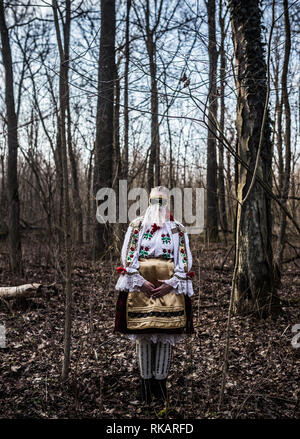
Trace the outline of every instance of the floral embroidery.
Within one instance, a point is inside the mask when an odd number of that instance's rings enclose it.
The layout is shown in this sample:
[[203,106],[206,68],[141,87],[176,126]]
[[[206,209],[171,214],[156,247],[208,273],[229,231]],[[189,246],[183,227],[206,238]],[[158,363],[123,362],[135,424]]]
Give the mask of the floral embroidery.
[[161,236],[162,242],[165,244],[170,244],[171,241],[169,233],[166,234],[168,235],[162,234]]
[[149,255],[148,254],[149,247],[147,247],[141,246],[140,249],[140,256],[144,257]]
[[130,247],[129,256],[128,254],[127,260],[132,260],[134,254],[135,248],[136,247]]
[[152,239],[153,236],[155,232],[161,228],[159,225],[158,227],[156,223],[155,223],[151,226],[151,230],[149,229],[147,229],[143,236],[143,238],[148,240]]
[[170,249],[169,250],[163,249],[163,254],[162,256],[167,259],[171,258],[172,256],[171,252],[172,253]]
[[132,232],[131,231],[131,236],[129,240],[128,248],[127,261],[127,265],[129,265],[131,261],[132,262],[134,254],[135,253],[138,241],[139,231],[138,229],[134,228]]
[[179,233],[179,250],[180,256],[182,260],[182,262],[184,266],[185,271],[187,271],[187,256],[185,246],[185,241],[184,234],[181,230]]
[[152,230],[150,233],[150,229],[146,229],[148,230],[144,233],[143,238],[144,239],[151,240],[153,236]]
[[151,226],[152,228],[151,233],[153,234],[162,227],[159,226],[158,227],[156,223],[155,223]]

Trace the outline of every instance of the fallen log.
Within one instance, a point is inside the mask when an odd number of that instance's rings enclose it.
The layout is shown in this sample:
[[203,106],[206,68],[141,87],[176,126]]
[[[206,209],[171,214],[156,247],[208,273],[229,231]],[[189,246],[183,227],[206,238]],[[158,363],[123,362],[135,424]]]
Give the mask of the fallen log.
[[40,295],[36,293],[40,293],[42,289],[47,288],[47,289],[52,288],[56,291],[55,284],[51,284],[46,286],[41,285],[43,284],[36,283],[32,283],[30,284],[24,284],[19,286],[7,287],[0,287],[0,298],[5,299],[12,299]]

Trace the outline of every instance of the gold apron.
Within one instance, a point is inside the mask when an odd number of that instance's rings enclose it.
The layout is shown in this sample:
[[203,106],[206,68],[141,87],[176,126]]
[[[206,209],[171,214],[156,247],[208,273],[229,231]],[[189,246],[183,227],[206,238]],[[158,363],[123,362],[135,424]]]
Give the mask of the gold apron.
[[[184,328],[186,324],[186,316],[184,294],[178,294],[171,292],[162,297],[156,298],[148,297],[142,292],[135,291],[128,293],[126,308],[126,312],[127,328],[131,330],[156,329],[169,329]],[[152,283],[157,287],[161,284],[157,279],[166,280],[172,278],[174,271],[174,264],[173,260],[165,260],[157,258],[139,258],[139,272],[144,278]]]

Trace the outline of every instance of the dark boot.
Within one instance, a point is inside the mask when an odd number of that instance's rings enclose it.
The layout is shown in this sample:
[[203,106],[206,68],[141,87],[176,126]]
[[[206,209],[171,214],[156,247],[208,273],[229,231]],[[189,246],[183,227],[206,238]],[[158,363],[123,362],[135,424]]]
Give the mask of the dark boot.
[[166,385],[167,379],[158,380],[154,378],[153,377],[151,384],[153,394],[157,400],[164,401],[167,399],[167,392]]
[[152,395],[157,399],[159,399],[161,395],[159,383],[160,382],[153,377],[151,380],[151,385]]
[[151,379],[146,379],[140,378],[140,398],[142,402],[146,402],[146,404],[150,404],[152,401],[151,387],[150,382],[151,384]]

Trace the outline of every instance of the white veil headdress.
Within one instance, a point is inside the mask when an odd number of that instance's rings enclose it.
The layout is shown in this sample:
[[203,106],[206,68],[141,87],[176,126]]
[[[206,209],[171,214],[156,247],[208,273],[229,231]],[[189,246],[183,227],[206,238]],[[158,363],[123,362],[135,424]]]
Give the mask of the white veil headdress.
[[[164,223],[170,219],[169,200],[169,191],[166,187],[160,186],[152,188],[149,199],[149,205],[144,215],[143,224],[146,228],[150,227],[154,224],[160,227],[162,227]],[[159,204],[160,203],[151,204],[151,199],[159,199],[165,200],[163,205]]]

